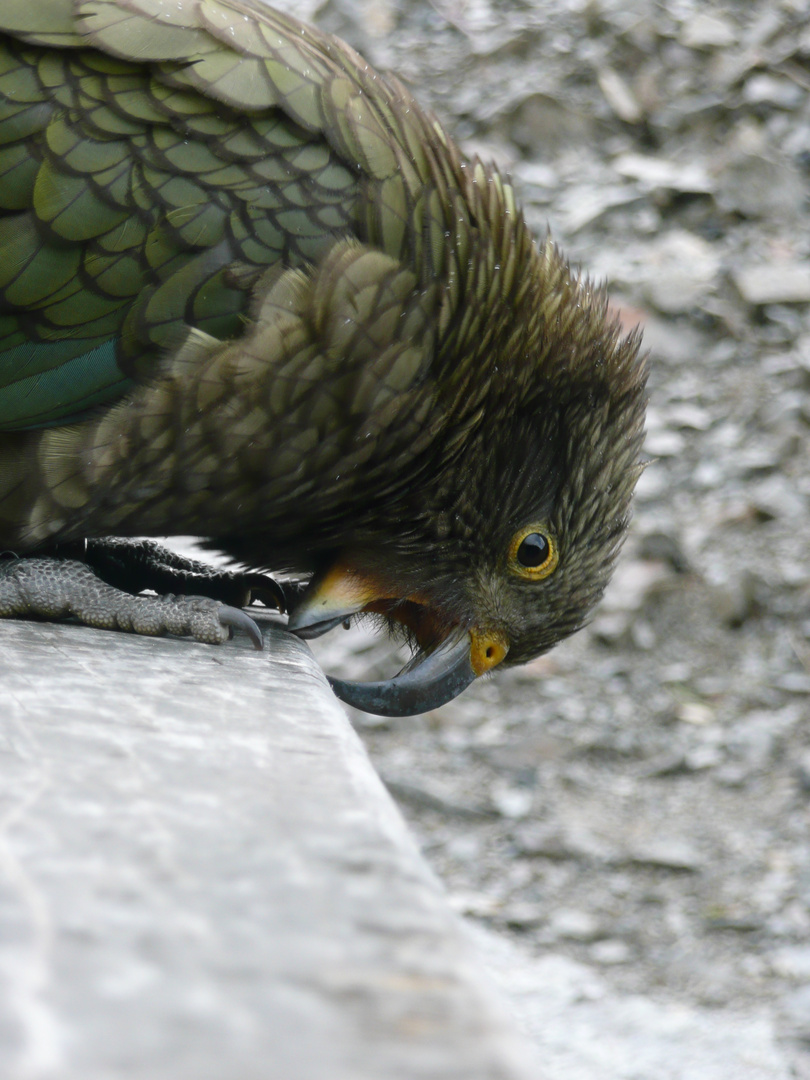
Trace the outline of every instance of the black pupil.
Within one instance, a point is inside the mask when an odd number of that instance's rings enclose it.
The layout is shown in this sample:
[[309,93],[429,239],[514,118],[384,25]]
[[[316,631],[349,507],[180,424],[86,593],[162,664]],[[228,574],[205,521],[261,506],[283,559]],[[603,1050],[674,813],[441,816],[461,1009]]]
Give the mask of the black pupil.
[[535,568],[544,564],[548,558],[550,550],[548,538],[538,533],[531,533],[526,536],[518,547],[516,555],[519,563],[526,568]]

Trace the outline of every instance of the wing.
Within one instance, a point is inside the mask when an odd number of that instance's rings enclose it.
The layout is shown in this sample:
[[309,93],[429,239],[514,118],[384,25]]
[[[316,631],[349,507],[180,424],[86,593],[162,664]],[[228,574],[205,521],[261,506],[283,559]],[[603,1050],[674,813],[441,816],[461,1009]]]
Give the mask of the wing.
[[149,378],[191,327],[223,341],[243,334],[253,287],[269,265],[294,268],[317,264],[338,237],[355,237],[402,261],[422,283],[448,273],[447,258],[464,259],[464,250],[447,251],[447,221],[467,214],[451,174],[459,157],[434,121],[421,112],[398,85],[377,77],[347,45],[261,5],[235,0],[188,0],[182,5],[153,0],[4,0],[0,8],[0,431],[66,424]]

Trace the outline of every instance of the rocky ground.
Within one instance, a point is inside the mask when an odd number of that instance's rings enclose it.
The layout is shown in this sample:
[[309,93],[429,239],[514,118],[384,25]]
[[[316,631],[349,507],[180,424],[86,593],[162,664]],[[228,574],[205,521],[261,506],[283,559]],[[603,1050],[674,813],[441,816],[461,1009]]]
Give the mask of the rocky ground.
[[[552,1078],[810,1077],[810,385],[810,20],[804,0],[667,0],[520,0],[331,0],[295,9],[350,40],[376,67],[398,71],[468,149],[497,160],[517,180],[529,220],[541,235],[548,226],[572,261],[604,281],[628,325],[641,321],[652,357],[647,469],[639,488],[633,532],[609,595],[590,629],[527,668],[497,675],[434,714],[391,722],[356,716],[367,746],[457,907],[481,929],[495,969],[548,1054]],[[361,629],[324,641],[319,654],[328,670],[362,678],[391,674],[397,658]],[[585,1022],[576,1060],[561,1045]]]

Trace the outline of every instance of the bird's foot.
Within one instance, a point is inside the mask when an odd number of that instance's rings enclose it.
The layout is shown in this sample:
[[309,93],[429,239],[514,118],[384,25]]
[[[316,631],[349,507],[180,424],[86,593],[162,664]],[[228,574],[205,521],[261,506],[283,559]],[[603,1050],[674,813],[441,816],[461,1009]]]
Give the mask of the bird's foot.
[[[287,589],[266,574],[241,571],[218,570],[203,561],[183,556],[150,539],[106,538],[82,541],[75,550],[75,557],[88,564],[104,582],[128,593],[139,593],[147,589],[159,594],[167,593],[207,597],[240,608],[257,601],[269,608],[277,608],[282,614],[290,608]],[[74,558],[74,552],[69,547],[60,554]]]
[[87,626],[157,636],[161,635],[190,636],[203,643],[219,644],[231,637],[234,627],[240,627],[248,633],[257,649],[262,649],[262,635],[257,623],[239,609],[207,596],[135,596],[103,581],[88,565],[77,560],[46,557],[35,557],[0,561],[0,617],[59,619],[74,618]]

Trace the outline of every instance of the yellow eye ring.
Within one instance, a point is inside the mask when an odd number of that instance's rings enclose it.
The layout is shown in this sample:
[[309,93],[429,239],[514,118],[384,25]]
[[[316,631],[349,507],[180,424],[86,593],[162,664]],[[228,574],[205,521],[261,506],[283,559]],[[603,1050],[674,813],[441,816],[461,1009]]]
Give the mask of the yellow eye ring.
[[551,535],[541,526],[534,524],[521,529],[513,538],[510,544],[508,555],[508,563],[510,570],[526,580],[537,581],[546,578],[556,569],[559,559],[557,547]]

